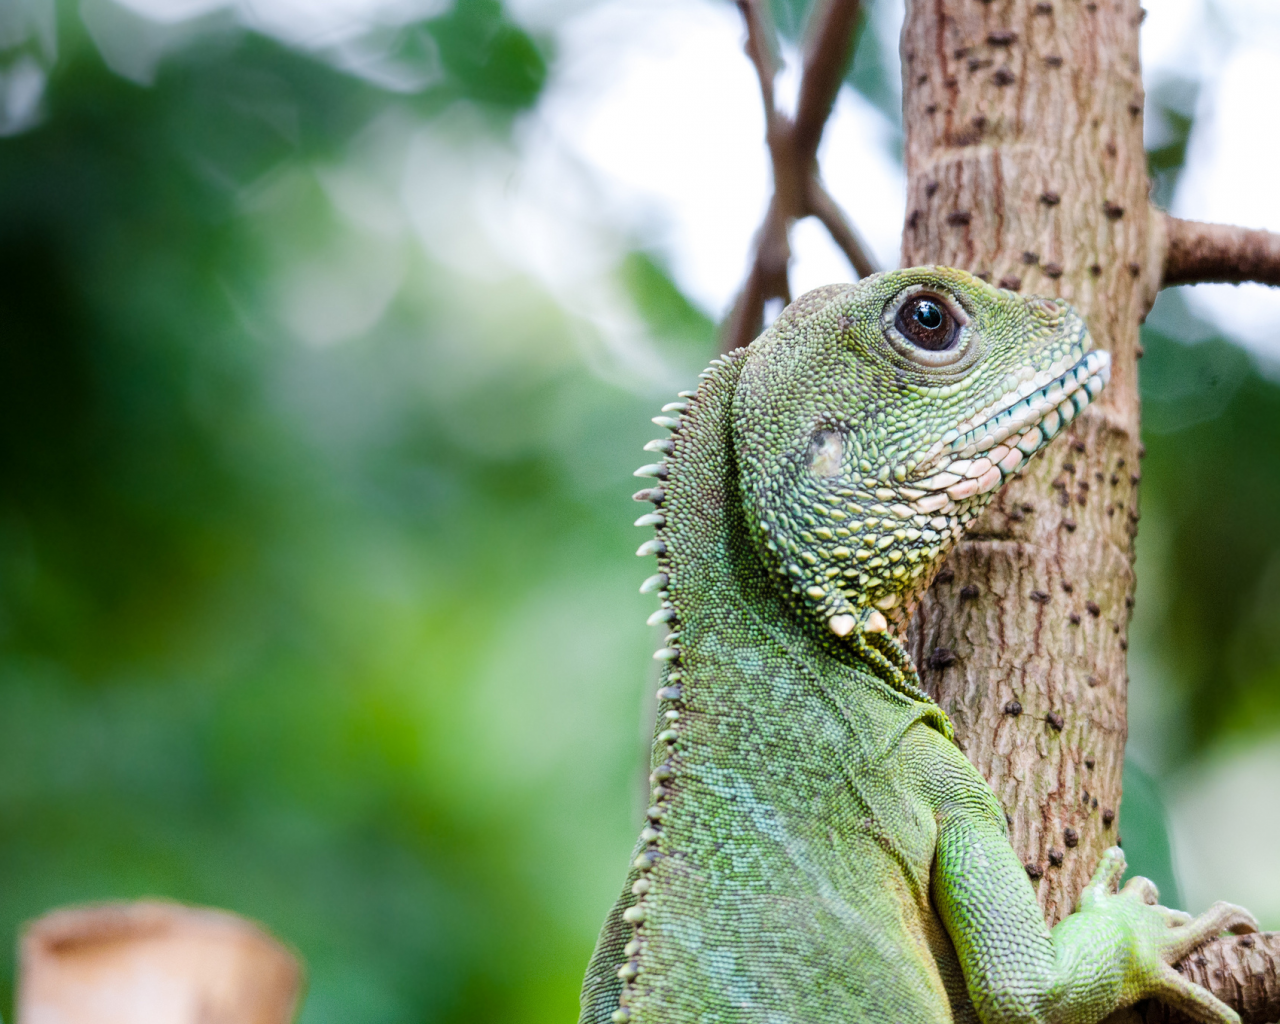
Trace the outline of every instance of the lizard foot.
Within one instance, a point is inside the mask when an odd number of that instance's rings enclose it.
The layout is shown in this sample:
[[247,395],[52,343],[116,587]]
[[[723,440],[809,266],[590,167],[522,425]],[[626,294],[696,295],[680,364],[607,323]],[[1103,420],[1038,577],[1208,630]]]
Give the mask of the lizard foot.
[[1157,887],[1147,878],[1135,877],[1115,891],[1126,865],[1123,853],[1117,846],[1106,850],[1094,875],[1082,894],[1080,902],[1081,912],[1126,918],[1134,939],[1130,971],[1142,998],[1154,998],[1205,1024],[1240,1024],[1236,1012],[1204,988],[1182,976],[1170,966],[1223,932],[1242,934],[1258,931],[1258,923],[1247,910],[1222,901],[1197,917],[1159,905]]

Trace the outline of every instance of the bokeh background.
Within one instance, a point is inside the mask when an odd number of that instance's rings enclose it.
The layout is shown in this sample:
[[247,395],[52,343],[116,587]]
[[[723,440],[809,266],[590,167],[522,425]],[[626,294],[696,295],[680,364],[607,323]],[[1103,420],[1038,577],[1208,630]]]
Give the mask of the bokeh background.
[[[638,827],[654,677],[630,494],[650,415],[709,360],[768,194],[758,95],[732,4],[711,0],[0,0],[0,937],[55,904],[156,895],[225,907],[261,920],[301,951],[310,974],[302,1022],[548,1022],[574,1019],[579,978]],[[1132,860],[1191,910],[1230,897],[1280,928],[1280,301],[1258,287],[1166,291],[1144,330],[1145,459],[1137,609],[1131,642],[1132,724],[1122,829]],[[1183,215],[1280,229],[1280,14],[1269,0],[1159,0],[1143,27],[1148,139],[1157,200]],[[904,192],[894,0],[872,0],[821,154],[825,177],[886,266],[896,264]],[[797,291],[850,274],[817,225],[795,232]],[[792,93],[802,0],[776,5]],[[13,962],[0,956],[0,1013],[12,1006]]]

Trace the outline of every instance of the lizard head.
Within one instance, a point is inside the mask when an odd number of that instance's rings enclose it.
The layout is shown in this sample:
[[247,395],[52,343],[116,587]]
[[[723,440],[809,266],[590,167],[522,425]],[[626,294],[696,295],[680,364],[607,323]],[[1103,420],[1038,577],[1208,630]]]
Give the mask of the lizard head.
[[946,267],[916,267],[875,275],[851,285],[827,286],[800,297],[748,348],[733,407],[733,432],[748,520],[766,563],[783,578],[800,601],[841,637],[857,629],[880,630],[925,588],[940,560],[1001,486],[1099,394],[1109,377],[1110,355],[1094,348],[1083,320],[1065,301],[1024,296],[994,287],[965,272]]

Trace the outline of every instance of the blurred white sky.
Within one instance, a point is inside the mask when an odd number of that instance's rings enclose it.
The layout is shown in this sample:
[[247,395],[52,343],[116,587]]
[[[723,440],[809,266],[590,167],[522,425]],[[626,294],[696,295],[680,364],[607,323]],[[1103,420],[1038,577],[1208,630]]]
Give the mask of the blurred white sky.
[[[742,28],[731,5],[702,0],[649,3],[609,0],[569,15],[556,26],[559,55],[554,79],[537,116],[559,144],[577,157],[604,189],[603,216],[666,255],[676,280],[714,318],[724,314],[743,275],[750,239],[768,198],[769,170],[761,142],[763,127],[754,77],[741,49]],[[1143,28],[1143,61],[1149,88],[1173,78],[1200,82],[1188,163],[1172,206],[1177,215],[1280,230],[1280,191],[1268,186],[1280,161],[1280,109],[1268,99],[1280,95],[1280,5],[1271,0],[1164,0],[1152,5]],[[825,180],[866,236],[883,266],[897,265],[905,190],[903,174],[888,150],[893,129],[871,105],[845,86],[828,127],[820,157]],[[1202,286],[1189,290],[1192,308],[1261,353],[1280,359],[1280,292],[1257,286]],[[793,288],[796,292],[850,275],[844,260],[815,222],[799,224],[794,241]],[[896,67],[896,33],[886,32],[880,42],[889,66]],[[792,58],[780,84],[785,103],[797,87]],[[891,0],[898,11],[887,23],[900,24],[901,3]]]
[[[605,184],[606,217],[666,256],[675,278],[689,296],[714,318],[724,315],[743,276],[750,242],[767,202],[771,175],[762,143],[764,128],[755,76],[742,51],[742,23],[733,5],[707,0],[607,0],[568,19],[558,31],[559,54],[551,85],[537,116],[539,126]],[[825,176],[834,194],[854,217],[883,264],[896,264],[905,194],[905,178],[888,150],[893,127],[857,93],[843,89],[825,136],[821,157]],[[802,224],[794,241],[793,289],[797,292],[850,275],[845,259],[815,224]],[[794,54],[789,53],[779,87],[781,106],[793,106],[798,83]]]
[[[742,30],[735,8],[717,0],[618,0],[559,7],[523,0],[514,9],[555,35],[558,53],[552,81],[523,138],[529,199],[556,191],[557,182],[539,177],[549,146],[576,164],[595,187],[588,219],[612,232],[618,245],[642,244],[663,256],[683,290],[714,319],[724,315],[744,274],[750,241],[768,199],[769,169],[762,144],[763,126],[754,76],[741,48]],[[1151,6],[1143,31],[1143,61],[1149,90],[1171,80],[1199,82],[1195,127],[1172,211],[1180,216],[1280,229],[1280,191],[1268,186],[1280,159],[1280,109],[1268,99],[1280,94],[1280,5],[1272,0],[1164,0]],[[855,91],[843,88],[824,138],[820,161],[829,187],[864,233],[883,267],[897,264],[905,191],[903,173],[890,151],[894,127]],[[1189,288],[1191,308],[1260,354],[1280,360],[1280,292],[1256,285]],[[846,262],[815,221],[798,224],[793,241],[793,293],[850,276]],[[880,43],[887,64],[896,69],[901,0],[890,0],[894,16],[881,19]],[[524,265],[549,283],[560,273],[546,247]],[[779,88],[784,106],[793,101],[796,82],[794,54],[790,53]],[[1149,132],[1158,139],[1162,123],[1153,115]],[[570,292],[587,287],[580,279]]]
[[1280,924],[1280,886],[1277,882],[1277,852],[1280,848],[1280,819],[1266,810],[1280,780],[1280,743],[1274,740],[1260,745],[1217,752],[1206,762],[1174,783],[1170,795],[1171,838],[1176,868],[1190,912],[1202,912],[1218,899],[1246,906],[1270,929]]
[[[1280,230],[1280,192],[1274,187],[1275,168],[1280,166],[1280,112],[1273,99],[1280,94],[1280,5],[1273,0],[1163,0],[1152,4],[1144,26],[1142,59],[1149,90],[1163,78],[1201,82],[1186,166],[1172,204],[1172,212],[1181,217]],[[1206,285],[1185,289],[1191,309],[1272,362],[1280,358],[1280,290],[1251,285]],[[1148,132],[1159,131],[1158,121],[1148,118]]]
[[228,11],[249,27],[304,49],[317,49],[350,42],[380,27],[400,25],[442,12],[450,6],[449,0],[115,0],[119,5],[161,25],[176,25]]

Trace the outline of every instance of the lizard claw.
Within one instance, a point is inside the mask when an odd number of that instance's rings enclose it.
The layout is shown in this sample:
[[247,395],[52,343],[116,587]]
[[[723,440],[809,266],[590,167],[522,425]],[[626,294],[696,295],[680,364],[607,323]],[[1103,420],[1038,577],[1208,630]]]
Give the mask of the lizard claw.
[[1120,891],[1119,895],[1138,899],[1143,903],[1150,906],[1158,906],[1158,889],[1151,880],[1141,876],[1135,876],[1128,881]]
[[1167,927],[1172,928],[1184,926],[1193,923],[1194,916],[1183,911],[1157,905],[1155,909],[1161,912],[1166,920]]
[[[1186,978],[1171,966],[1199,947],[1226,931],[1240,934],[1257,930],[1257,922],[1249,912],[1232,904],[1220,902],[1198,917],[1159,906],[1152,906],[1167,922],[1168,929],[1159,947],[1162,960],[1151,995],[1202,1024],[1240,1024],[1237,1013],[1206,989]],[[1142,891],[1142,887],[1135,886],[1134,892]]]
[[1237,1013],[1206,989],[1184,977],[1171,967],[1164,965],[1161,969],[1151,996],[1168,1006],[1203,1024],[1240,1024],[1240,1018]]

